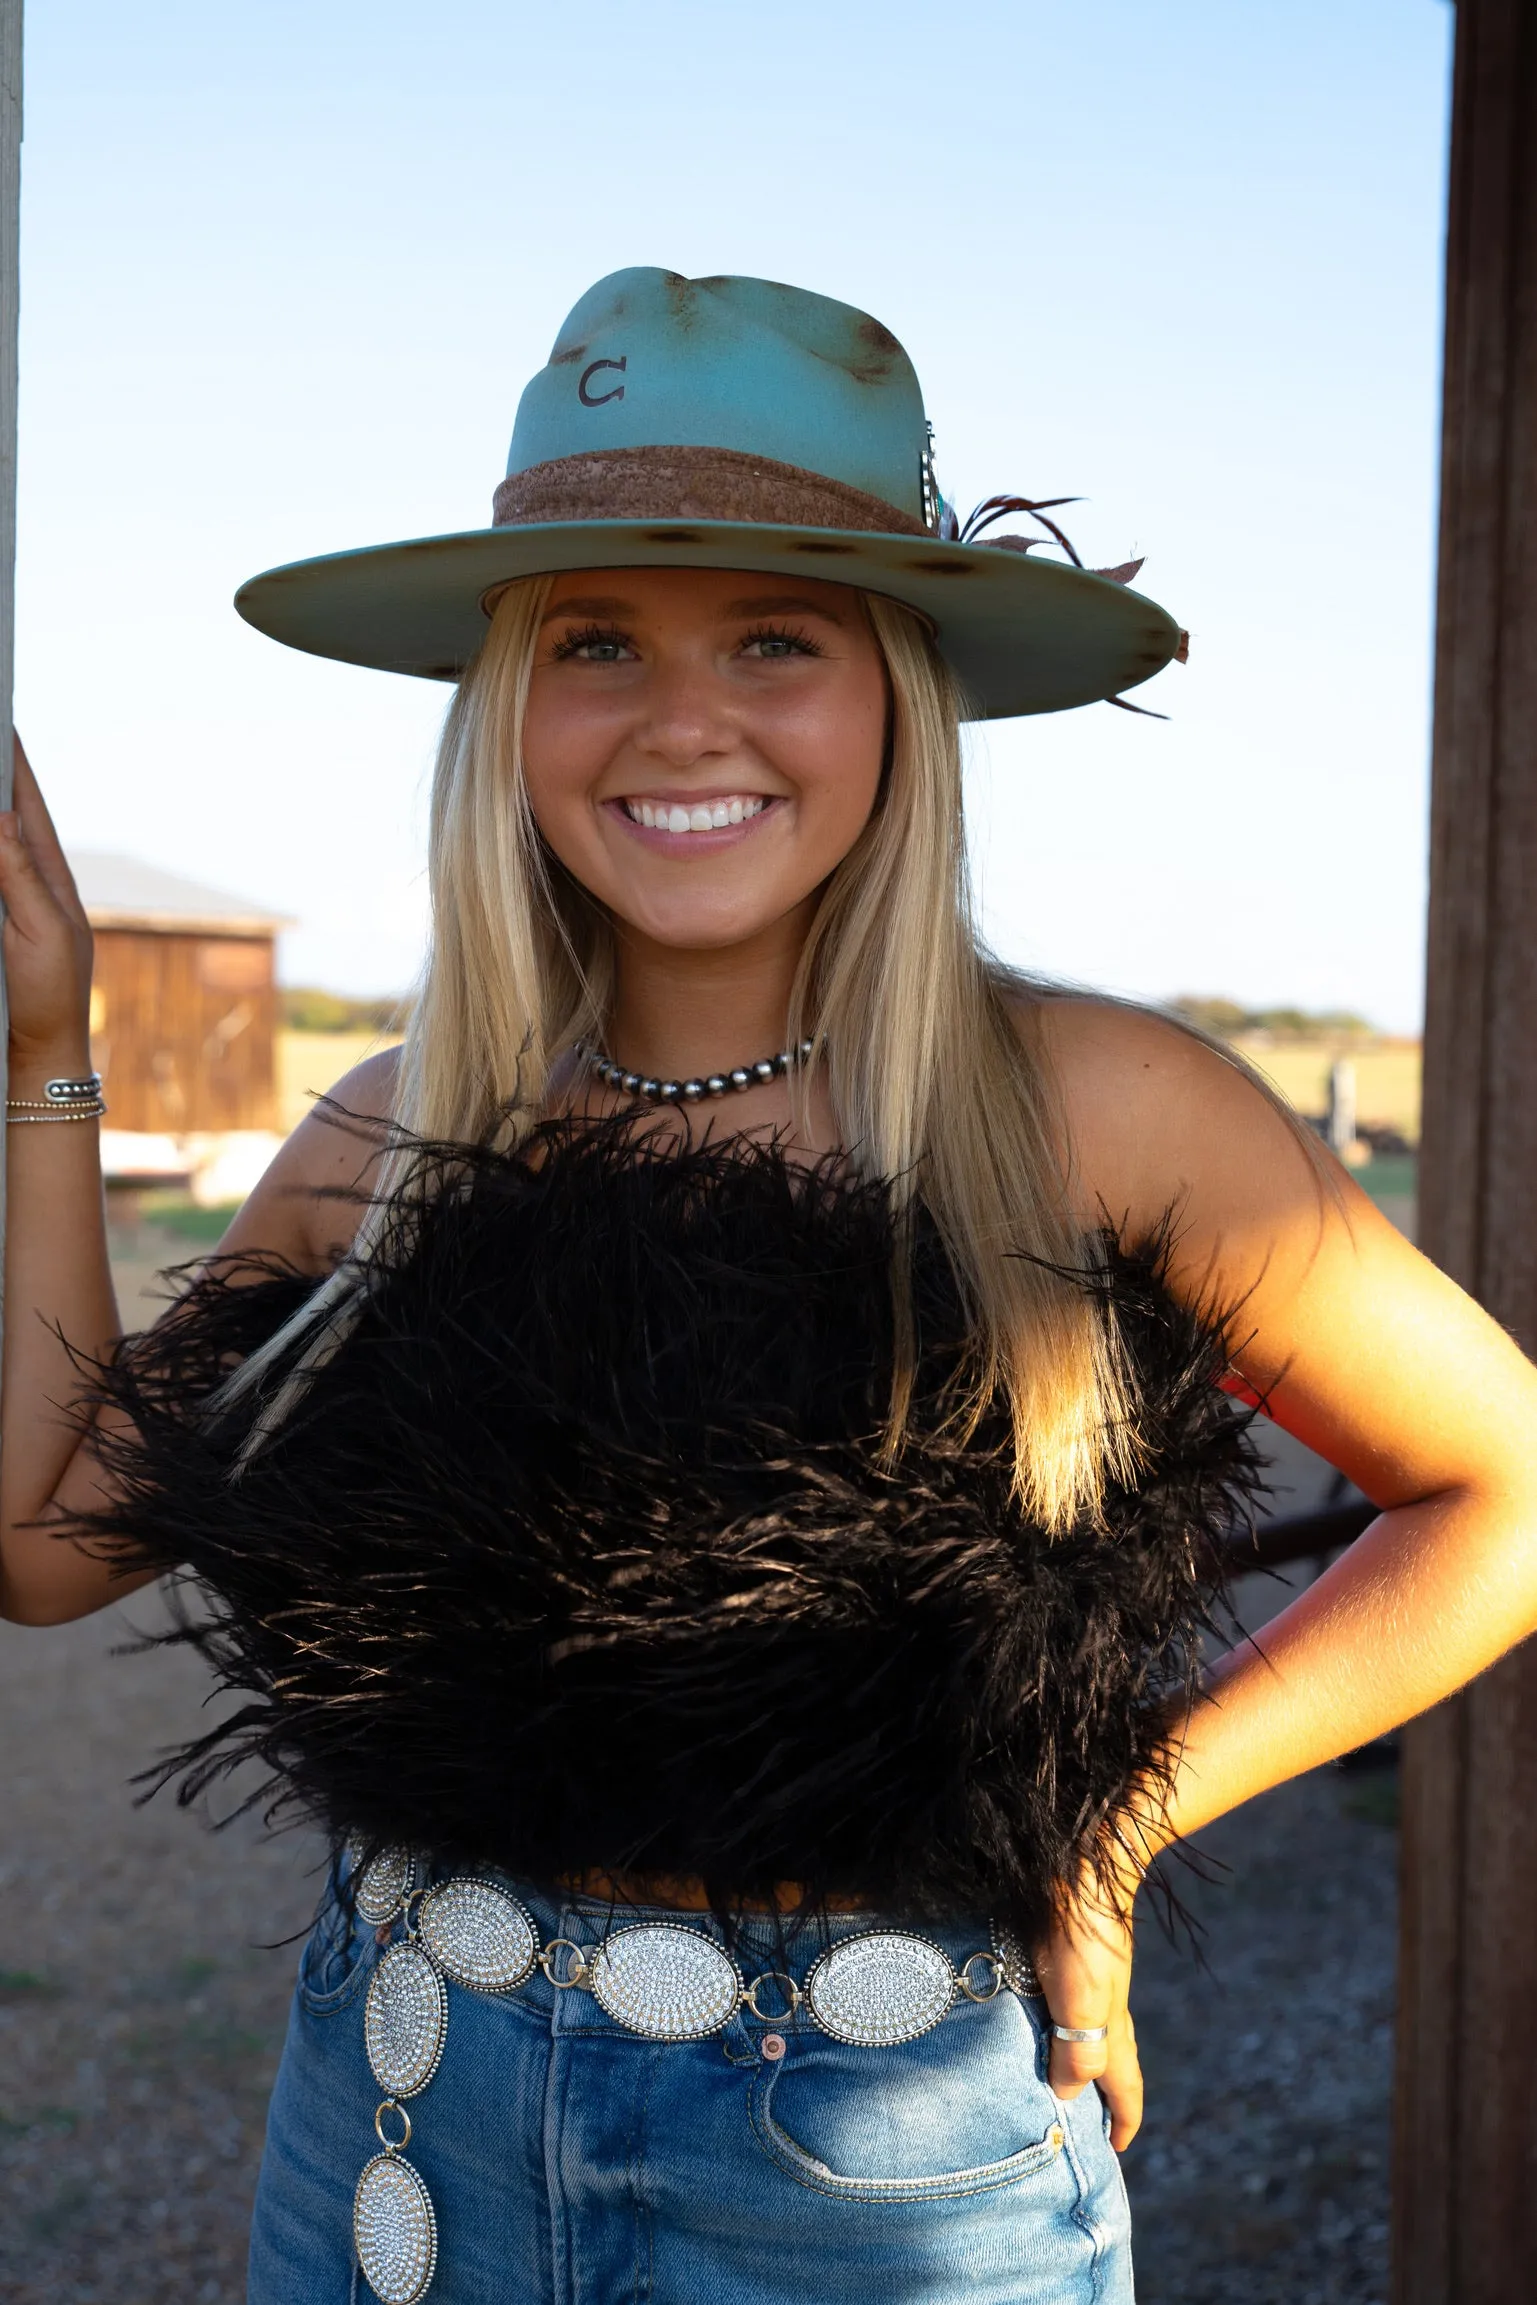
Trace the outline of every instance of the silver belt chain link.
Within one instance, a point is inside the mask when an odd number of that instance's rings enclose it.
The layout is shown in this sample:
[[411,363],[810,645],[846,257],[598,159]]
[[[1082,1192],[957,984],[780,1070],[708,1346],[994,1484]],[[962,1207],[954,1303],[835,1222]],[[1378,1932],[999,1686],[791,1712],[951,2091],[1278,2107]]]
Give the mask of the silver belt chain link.
[[[938,2024],[959,1998],[987,2002],[1005,1989],[1030,1997],[1042,1992],[1026,1951],[1007,1930],[992,1930],[992,1943],[955,1966],[940,1945],[905,1929],[862,1930],[822,1951],[801,1984],[781,1970],[765,1969],[748,1982],[731,1954],[705,1931],[681,1921],[647,1921],[612,1929],[596,1947],[556,1937],[543,1944],[527,1907],[496,1882],[462,1875],[424,1886],[411,1853],[386,1849],[357,1874],[352,1897],[358,1917],[381,1934],[403,1918],[406,1935],[384,1952],[370,1980],[363,2017],[367,2057],[384,2096],[373,2123],[381,2149],[365,2166],[356,2187],[353,2223],[358,2262],[382,2305],[417,2305],[434,2279],[438,2247],[436,2216],[427,2187],[405,2154],[413,2130],[407,2103],[426,2088],[441,2063],[449,2026],[445,1979],[477,1992],[506,1995],[522,1988],[538,1968],[556,1991],[585,1990],[616,2023],[648,2041],[685,2042],[717,2035],[742,2010],[770,2028],[805,2017],[832,2038],[857,2047],[889,2046],[917,2038]],[[784,2040],[772,2030],[762,2044],[771,2057],[784,2055]]]

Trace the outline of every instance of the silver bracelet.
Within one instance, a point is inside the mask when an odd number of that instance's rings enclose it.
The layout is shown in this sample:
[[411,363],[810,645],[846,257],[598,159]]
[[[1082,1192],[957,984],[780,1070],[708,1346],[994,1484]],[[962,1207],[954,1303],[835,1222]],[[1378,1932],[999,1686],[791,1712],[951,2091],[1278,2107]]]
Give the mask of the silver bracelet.
[[19,1111],[8,1105],[6,1116],[7,1125],[49,1125],[93,1120],[104,1116],[108,1110],[106,1103],[98,1097],[93,1102],[59,1107],[53,1110]]
[[88,1077],[51,1079],[45,1082],[42,1099],[7,1098],[8,1109],[35,1110],[52,1110],[60,1106],[99,1101],[103,1086],[101,1074],[93,1072]]

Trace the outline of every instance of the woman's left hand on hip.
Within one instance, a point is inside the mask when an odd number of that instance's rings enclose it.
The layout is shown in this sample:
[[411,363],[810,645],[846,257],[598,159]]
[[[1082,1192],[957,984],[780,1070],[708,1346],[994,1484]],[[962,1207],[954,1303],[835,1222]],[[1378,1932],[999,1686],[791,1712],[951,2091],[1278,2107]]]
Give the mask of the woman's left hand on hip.
[[[1118,2153],[1130,2144],[1142,2122],[1144,2088],[1129,2000],[1133,1939],[1131,1921],[1109,1907],[1103,1890],[1090,1877],[1063,1910],[1053,1930],[1037,1950],[1035,1965],[1044,1991],[1052,2028],[1048,2079],[1056,2096],[1072,2101],[1091,2083],[1097,2084],[1111,2117],[1110,2143]],[[1063,2032],[1088,2032],[1089,2040],[1062,2039]]]

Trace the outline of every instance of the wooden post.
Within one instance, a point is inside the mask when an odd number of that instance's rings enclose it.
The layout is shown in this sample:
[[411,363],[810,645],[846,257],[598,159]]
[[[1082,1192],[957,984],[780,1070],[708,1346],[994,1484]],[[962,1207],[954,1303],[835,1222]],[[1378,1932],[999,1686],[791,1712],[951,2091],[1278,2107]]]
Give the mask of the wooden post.
[[[14,653],[14,590],[18,376],[20,153],[22,133],[23,0],[0,0],[0,809],[10,808],[12,789],[12,720]],[[8,1020],[3,969],[0,965],[0,1103],[8,1089]],[[4,1129],[0,1127],[0,1241],[4,1236],[5,1202]],[[0,1330],[3,1334],[3,1263],[0,1259]]]
[[[1422,1245],[1531,1350],[1537,1347],[1537,0],[1459,0],[1449,207],[1424,1130],[1420,1193]],[[1508,2305],[1537,2294],[1537,1644],[1530,1644],[1410,1730],[1406,1740],[1394,2239],[1395,2305]]]

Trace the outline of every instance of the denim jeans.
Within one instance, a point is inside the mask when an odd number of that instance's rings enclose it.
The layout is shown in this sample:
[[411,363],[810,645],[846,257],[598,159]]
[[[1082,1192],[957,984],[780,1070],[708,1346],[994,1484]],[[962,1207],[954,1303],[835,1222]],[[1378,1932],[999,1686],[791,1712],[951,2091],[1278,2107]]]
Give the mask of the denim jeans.
[[[408,2108],[415,2128],[407,2156],[432,2193],[439,2231],[438,2267],[425,2305],[996,2305],[1132,2305],[1128,2203],[1096,2091],[1064,2105],[1047,2087],[1044,2003],[1003,1992],[987,2002],[960,1999],[932,2031],[898,2047],[847,2047],[801,2019],[757,2021],[745,2009],[708,2040],[658,2043],[625,2031],[582,1989],[557,1990],[538,1970],[518,1992],[496,1997],[448,1984],[449,2034],[437,2074]],[[350,2235],[353,2187],[374,2152],[378,2089],[364,2055],[363,1998],[380,1949],[373,1932],[330,1909],[306,1945],[270,2117],[252,2234],[249,2305],[372,2305]],[[746,1977],[772,1967],[803,1977],[827,1942],[882,1923],[869,1915],[841,1915],[790,1938],[769,1918],[741,1923],[732,1945]],[[719,1936],[710,1916],[552,1900],[513,1883],[543,1936],[596,1945],[608,1929],[639,1920],[684,1920]],[[925,1930],[959,1964],[989,1941],[977,1928]]]

